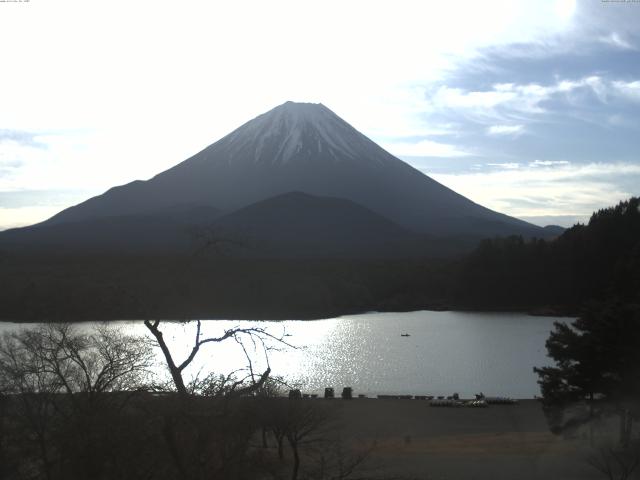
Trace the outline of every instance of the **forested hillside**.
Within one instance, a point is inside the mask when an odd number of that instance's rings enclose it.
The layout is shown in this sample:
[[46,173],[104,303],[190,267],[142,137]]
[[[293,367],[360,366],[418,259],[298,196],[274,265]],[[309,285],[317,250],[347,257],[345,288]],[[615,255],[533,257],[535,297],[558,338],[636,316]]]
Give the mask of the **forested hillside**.
[[640,289],[640,223],[639,198],[633,198],[616,206],[595,212],[587,225],[575,225],[553,241],[527,240],[517,236],[483,240],[473,253],[458,259],[410,258],[384,259],[328,258],[288,259],[233,258],[210,250],[198,255],[161,255],[151,252],[145,255],[107,253],[87,255],[44,252],[37,254],[0,252],[0,319],[22,321],[71,321],[91,319],[162,318],[319,318],[375,310],[459,309],[532,311],[543,314],[576,314],[587,302],[602,300],[638,301]]
[[535,308],[554,307],[563,310],[572,310],[591,300],[615,299],[625,301],[637,300],[640,290],[640,198],[632,198],[613,207],[594,212],[587,225],[579,224],[569,229],[553,241],[537,240],[526,242],[520,237],[497,238],[484,240],[474,252],[461,263],[457,279],[454,283],[453,304],[474,308]]

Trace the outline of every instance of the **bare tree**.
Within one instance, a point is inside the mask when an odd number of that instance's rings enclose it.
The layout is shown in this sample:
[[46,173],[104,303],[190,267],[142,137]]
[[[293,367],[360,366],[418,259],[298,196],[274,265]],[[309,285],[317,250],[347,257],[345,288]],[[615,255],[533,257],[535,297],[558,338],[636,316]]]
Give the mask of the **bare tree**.
[[[244,352],[247,362],[246,375],[236,379],[230,384],[226,382],[225,387],[228,394],[239,396],[253,393],[260,389],[269,377],[271,370],[268,364],[268,352],[274,348],[269,342],[292,347],[284,339],[285,335],[277,336],[273,335],[262,328],[256,327],[242,328],[238,327],[226,330],[219,336],[202,337],[202,320],[195,320],[195,334],[193,338],[192,348],[186,358],[180,362],[175,360],[160,328],[161,320],[145,320],[144,324],[153,336],[161,350],[177,393],[184,397],[194,392],[193,386],[198,385],[203,386],[202,382],[192,384],[192,388],[189,388],[189,384],[185,381],[184,374],[185,369],[191,365],[203,346],[207,344],[218,344],[227,340],[235,340]],[[247,341],[252,342],[254,346],[258,344],[262,347],[267,363],[267,368],[261,373],[254,372],[253,360],[245,345]],[[215,377],[207,377],[211,380]],[[232,378],[228,377],[228,381]]]
[[56,377],[59,382],[60,390],[68,394],[73,398],[84,398],[90,403],[108,398],[102,394],[109,392],[127,392],[139,390],[146,381],[152,361],[152,353],[148,344],[141,338],[122,334],[118,329],[99,324],[90,334],[81,334],[70,324],[57,324],[47,326],[26,334],[33,343],[31,347],[37,354],[47,373]]
[[283,446],[283,440],[287,443],[291,452],[290,477],[293,480],[300,478],[323,480],[342,480],[353,477],[370,455],[372,447],[354,448],[341,438],[342,429],[335,415],[335,407],[323,401],[279,398],[269,398],[265,404],[265,416],[269,418],[269,427],[278,444],[278,456],[281,462],[285,460]]
[[13,422],[11,421],[9,411],[9,400],[11,393],[10,387],[6,378],[0,372],[0,478],[9,478],[11,472],[15,470],[14,465],[16,463],[11,454],[12,444],[11,426]]
[[327,408],[323,408],[315,402],[307,402],[294,400],[288,402],[286,431],[285,436],[291,449],[293,456],[293,463],[291,477],[292,480],[297,480],[301,461],[300,449],[303,444],[319,439],[322,427],[326,425],[329,418]]
[[[270,375],[269,352],[278,346],[288,346],[283,336],[276,336],[259,327],[226,329],[220,336],[204,336],[202,332],[202,321],[193,321],[194,330],[190,349],[183,359],[176,359],[165,337],[160,320],[145,320],[144,324],[155,339],[162,353],[175,390],[180,400],[171,411],[167,411],[163,418],[163,434],[167,448],[177,472],[183,478],[196,479],[220,476],[239,475],[238,469],[246,468],[247,463],[244,457],[247,453],[249,441],[257,425],[250,422],[246,417],[234,417],[232,412],[237,411],[238,405],[229,406],[230,399],[250,395],[256,395],[264,386]],[[203,377],[188,382],[185,372],[207,344],[219,344],[226,341],[236,342],[246,358],[246,367],[224,375],[211,372]],[[266,361],[266,369],[256,372],[254,354],[261,349]],[[219,396],[223,401],[219,403],[206,403],[207,398],[213,400]]]
[[[62,386],[59,378],[47,369],[46,365],[41,356],[41,343],[36,332],[27,330],[17,333],[5,334],[0,342],[0,376],[6,393],[11,394],[14,399],[14,407],[17,411],[16,420],[21,427],[32,435],[37,444],[37,457],[24,459],[40,465],[46,479],[51,479],[51,425],[54,420],[53,396],[59,392]],[[27,451],[24,456],[31,456]]]
[[343,438],[337,437],[332,438],[325,438],[319,448],[320,454],[316,460],[316,468],[313,474],[308,478],[313,478],[319,480],[342,480],[353,478],[363,466],[373,450],[373,445],[364,445],[359,448],[347,447]]
[[633,445],[624,447],[609,445],[600,445],[587,459],[587,463],[599,472],[606,478],[610,480],[628,480],[640,465],[640,445]]
[[[15,412],[14,418],[28,434],[23,438],[34,438],[37,444],[37,463],[45,478],[53,479],[53,465],[57,465],[57,475],[61,475],[64,465],[82,470],[88,465],[97,471],[101,466],[96,457],[105,455],[92,440],[110,431],[107,420],[109,409],[121,409],[130,398],[131,393],[139,388],[151,361],[151,351],[148,345],[136,338],[124,335],[113,328],[99,327],[87,334],[80,333],[77,328],[64,324],[56,324],[5,334],[0,341],[0,378],[6,392],[10,394]],[[34,461],[27,456],[21,463],[33,469]],[[81,452],[87,452],[85,465],[79,466],[76,460],[83,457]],[[98,432],[96,419],[100,420],[103,428]]]
[[278,415],[283,408],[278,408],[280,404],[278,403],[281,397],[284,397],[285,389],[289,386],[282,377],[270,377],[255,393],[260,401],[258,408],[260,412],[262,448],[268,448],[267,434],[270,432],[274,435],[277,443],[279,460],[283,460],[284,455],[283,452],[284,429],[282,428],[286,422],[278,420]]

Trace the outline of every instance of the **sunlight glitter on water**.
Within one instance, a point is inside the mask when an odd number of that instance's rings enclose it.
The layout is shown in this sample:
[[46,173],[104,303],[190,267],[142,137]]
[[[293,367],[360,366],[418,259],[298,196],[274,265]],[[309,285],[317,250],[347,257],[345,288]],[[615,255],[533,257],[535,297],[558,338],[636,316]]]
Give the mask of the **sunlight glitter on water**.
[[[530,398],[540,393],[532,367],[550,364],[544,344],[556,320],[570,320],[550,317],[536,317],[515,313],[442,312],[420,311],[400,313],[373,313],[310,321],[293,320],[276,322],[211,320],[203,321],[202,336],[221,336],[226,329],[237,327],[261,327],[276,337],[283,337],[293,348],[269,341],[267,346],[278,349],[266,351],[260,343],[244,342],[255,371],[262,371],[269,363],[273,375],[281,376],[309,393],[322,393],[325,387],[333,386],[338,394],[344,386],[352,386],[355,394],[415,394],[447,395],[456,392],[467,397],[481,391],[490,395],[506,395],[522,398]],[[184,372],[190,378],[212,372],[225,374],[245,367],[248,363],[241,347],[231,339],[219,344],[209,344],[202,348],[194,365]],[[176,360],[181,361],[189,354],[195,335],[195,323],[162,322],[162,329]],[[130,333],[150,336],[141,321],[114,322]],[[0,331],[20,327],[14,324],[0,324]],[[158,351],[158,373],[164,372],[162,359]],[[91,324],[81,324],[81,328],[88,329]]]

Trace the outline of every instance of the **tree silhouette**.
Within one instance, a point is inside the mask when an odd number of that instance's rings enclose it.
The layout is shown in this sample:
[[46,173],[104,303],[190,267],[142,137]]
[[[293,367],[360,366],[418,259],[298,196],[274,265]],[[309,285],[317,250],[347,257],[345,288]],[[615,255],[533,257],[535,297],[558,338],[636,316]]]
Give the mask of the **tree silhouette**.
[[[190,388],[185,381],[183,372],[196,358],[202,347],[208,344],[215,344],[230,340],[236,341],[244,353],[247,363],[246,371],[247,375],[235,381],[230,385],[225,384],[224,390],[227,395],[241,396],[253,393],[260,389],[269,377],[271,369],[268,365],[268,351],[273,348],[269,342],[291,347],[284,339],[284,334],[280,336],[273,335],[262,327],[233,328],[225,330],[222,335],[203,337],[201,320],[195,320],[195,333],[191,349],[186,358],[180,362],[176,361],[170,347],[166,341],[162,332],[160,320],[145,320],[144,324],[155,339],[161,350],[174,385],[176,392],[182,396],[187,396],[193,393],[195,387],[200,386],[202,390],[207,390],[207,386],[199,382],[193,383]],[[254,372],[253,361],[245,346],[246,340],[254,345],[260,344],[267,360],[267,367],[262,373]]]
[[151,351],[142,339],[125,335],[114,328],[98,326],[89,333],[67,324],[51,324],[4,334],[0,340],[0,385],[10,402],[8,408],[11,418],[11,443],[16,470],[32,469],[41,471],[41,478],[103,478],[111,468],[128,462],[128,454],[124,454],[123,436],[130,436],[122,413],[143,386],[151,360]]
[[555,360],[557,366],[551,367],[533,368],[538,375],[544,402],[547,406],[563,408],[585,401],[589,404],[589,416],[583,421],[592,421],[595,413],[602,413],[612,409],[622,416],[621,443],[628,441],[631,417],[640,413],[637,409],[637,403],[640,398],[640,305],[614,302],[589,306],[581,316],[570,325],[558,322],[546,343],[549,356]]

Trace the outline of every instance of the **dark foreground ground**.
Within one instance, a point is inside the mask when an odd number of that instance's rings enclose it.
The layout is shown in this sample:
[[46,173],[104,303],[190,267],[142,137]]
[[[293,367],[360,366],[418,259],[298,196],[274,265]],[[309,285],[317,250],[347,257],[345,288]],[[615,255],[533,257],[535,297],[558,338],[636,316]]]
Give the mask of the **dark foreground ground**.
[[[444,480],[503,479],[586,480],[603,478],[630,479],[639,477],[604,476],[588,464],[589,457],[601,451],[590,448],[588,435],[578,433],[569,439],[550,434],[540,403],[530,399],[514,405],[494,405],[484,408],[430,406],[427,400],[373,399],[306,399],[292,400],[282,397],[208,397],[142,393],[129,400],[130,393],[92,395],[32,394],[0,397],[0,449],[0,479],[97,480],[209,480],[213,479],[262,480],[404,480],[417,479]],[[605,439],[604,427],[595,428],[594,445],[600,447]],[[630,452],[632,460],[640,460],[640,452]],[[608,438],[616,438],[614,424]]]
[[369,478],[410,478],[451,480],[458,479],[546,479],[594,479],[605,478],[586,463],[591,452],[587,438],[564,439],[550,433],[539,402],[532,400],[525,400],[516,405],[495,405],[485,408],[464,408],[430,407],[426,401],[408,400],[355,399],[351,401],[333,400],[333,405],[346,436],[362,448],[373,447],[360,473]]

